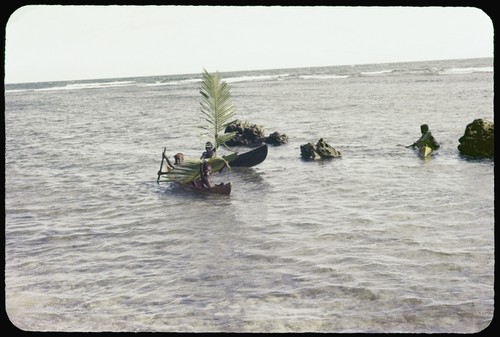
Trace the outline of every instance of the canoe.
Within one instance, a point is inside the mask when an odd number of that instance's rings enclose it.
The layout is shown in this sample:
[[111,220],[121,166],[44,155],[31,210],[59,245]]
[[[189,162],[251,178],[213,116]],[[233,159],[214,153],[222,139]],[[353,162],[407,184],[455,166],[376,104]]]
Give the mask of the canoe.
[[214,187],[208,188],[201,187],[199,180],[198,180],[196,181],[195,181],[191,184],[185,184],[185,187],[186,186],[193,190],[206,193],[211,193],[223,195],[229,195],[231,192],[232,186],[231,182],[225,184],[223,183],[215,185]]
[[237,155],[236,159],[228,160],[231,167],[251,167],[257,165],[261,163],[266,159],[268,152],[268,148],[267,143],[263,145],[250,151]]
[[[267,158],[268,148],[267,143],[250,151],[240,154],[235,152],[219,157],[215,157],[208,160],[209,163],[212,167],[212,172],[216,173],[220,171],[227,162],[230,167],[251,167],[259,164]],[[160,166],[160,170],[158,173],[157,183],[164,182],[178,182],[187,184],[199,178],[199,166],[202,160],[190,158],[186,156],[181,164],[175,165],[175,169],[166,170],[163,165],[166,148],[164,149]]]
[[422,146],[417,149],[420,157],[425,158],[427,158],[432,152],[433,151],[431,147],[427,146]]
[[[200,165],[202,162],[201,160],[192,158],[184,157],[184,161],[180,164],[176,165],[174,169],[168,170],[161,169],[158,173],[158,177],[157,182],[177,182],[181,183],[188,184],[200,178]],[[220,157],[216,157],[208,159],[208,163],[212,166],[212,172],[216,173],[222,169],[226,164],[226,163],[231,161],[237,157],[237,153],[233,153],[226,156]],[[162,161],[162,166],[163,168],[163,159]],[[161,177],[164,180],[160,180]]]

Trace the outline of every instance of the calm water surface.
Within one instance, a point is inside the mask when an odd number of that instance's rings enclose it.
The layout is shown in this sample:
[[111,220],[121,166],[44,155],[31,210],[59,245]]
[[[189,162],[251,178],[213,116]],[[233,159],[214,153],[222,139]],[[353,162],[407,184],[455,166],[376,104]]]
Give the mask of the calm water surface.
[[[206,139],[200,134],[199,74],[124,79],[7,85],[5,121],[6,137],[5,171],[6,175],[5,277],[6,309],[12,324],[27,331],[80,331],[299,332],[479,332],[491,323],[494,307],[494,161],[461,158],[456,148],[467,124],[478,118],[493,119],[493,67],[491,58],[393,64],[275,70],[221,74],[230,85],[237,118],[263,125],[267,134],[277,131],[288,134],[289,144],[270,148],[267,160],[254,168],[235,168],[216,177],[216,181],[232,182],[234,188],[230,197],[198,194],[155,182],[164,146],[171,158],[179,150],[188,156],[200,156]],[[419,138],[421,123],[427,123],[442,146],[438,154],[426,162],[404,147]],[[300,145],[323,138],[343,154],[343,158],[321,162],[300,160]]]

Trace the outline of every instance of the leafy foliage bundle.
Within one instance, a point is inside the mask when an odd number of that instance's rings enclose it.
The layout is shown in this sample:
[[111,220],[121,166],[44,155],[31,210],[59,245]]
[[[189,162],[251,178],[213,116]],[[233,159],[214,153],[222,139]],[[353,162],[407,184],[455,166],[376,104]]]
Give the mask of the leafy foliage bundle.
[[[208,132],[208,136],[212,138],[216,149],[220,146],[231,140],[238,132],[233,132],[218,134],[224,131],[227,125],[233,122],[234,112],[235,109],[231,101],[230,88],[227,83],[222,81],[220,74],[218,72],[213,75],[209,74],[204,68],[202,75],[202,82],[200,92],[202,96],[201,109],[204,119],[208,123],[201,125],[201,128]],[[163,177],[168,181],[174,181],[183,183],[187,183],[200,178],[199,168],[202,160],[186,158],[182,164],[175,167],[176,168]],[[213,173],[219,170],[225,165],[230,169],[229,162],[237,157],[237,153],[231,153],[221,157],[215,157],[207,160],[212,167]]]
[[202,96],[201,107],[201,111],[207,124],[202,126],[214,141],[214,145],[216,149],[220,146],[224,145],[236,135],[236,132],[233,132],[218,134],[224,131],[227,125],[233,122],[235,108],[231,101],[230,88],[228,84],[221,80],[221,75],[217,72],[211,76],[204,68],[202,75],[202,82],[200,92]]

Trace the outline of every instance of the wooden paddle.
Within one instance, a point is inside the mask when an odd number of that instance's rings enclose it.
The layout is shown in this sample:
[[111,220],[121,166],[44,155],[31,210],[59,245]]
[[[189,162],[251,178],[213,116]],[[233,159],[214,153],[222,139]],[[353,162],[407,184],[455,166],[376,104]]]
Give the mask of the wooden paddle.
[[162,170],[161,172],[163,165],[163,164],[165,157],[166,147],[165,147],[162,154],[162,159],[158,173],[157,183],[159,184],[159,180],[162,173]]

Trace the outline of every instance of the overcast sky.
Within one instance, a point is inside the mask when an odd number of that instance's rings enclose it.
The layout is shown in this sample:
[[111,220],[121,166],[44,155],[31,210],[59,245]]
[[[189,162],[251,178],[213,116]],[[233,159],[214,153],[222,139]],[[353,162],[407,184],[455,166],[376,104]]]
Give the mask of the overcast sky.
[[204,67],[208,72],[374,63],[485,57],[493,57],[493,27],[491,19],[480,9],[469,7],[270,7],[133,6],[34,6],[21,7],[11,15],[6,27],[5,83],[50,81],[196,73],[201,73]]

